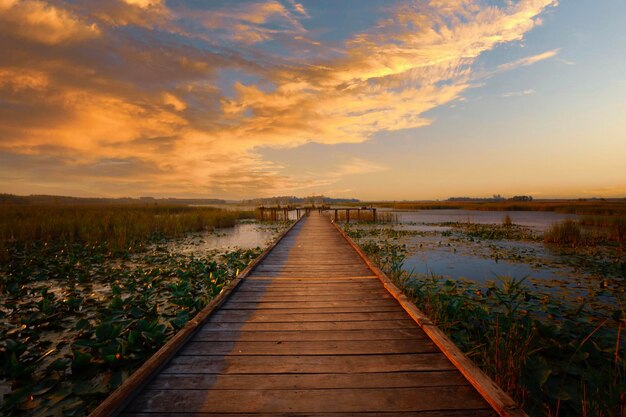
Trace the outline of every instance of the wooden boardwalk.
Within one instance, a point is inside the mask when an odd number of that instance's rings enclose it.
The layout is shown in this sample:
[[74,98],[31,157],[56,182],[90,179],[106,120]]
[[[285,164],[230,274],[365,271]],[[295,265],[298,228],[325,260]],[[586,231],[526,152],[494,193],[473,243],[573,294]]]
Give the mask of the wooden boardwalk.
[[[471,384],[464,374],[472,376],[476,369],[459,371],[453,362],[463,364],[466,358],[443,353],[441,341],[434,341],[415,320],[417,313],[413,314],[380,278],[380,272],[371,266],[327,218],[314,212],[298,222],[197,327],[182,345],[138,391],[122,393],[94,412],[94,416],[118,414],[125,416],[156,417],[188,415],[217,416],[388,416],[490,416],[503,415],[523,415],[501,391],[486,378],[488,387],[481,388],[482,374]],[[116,409],[123,401],[125,409]]]

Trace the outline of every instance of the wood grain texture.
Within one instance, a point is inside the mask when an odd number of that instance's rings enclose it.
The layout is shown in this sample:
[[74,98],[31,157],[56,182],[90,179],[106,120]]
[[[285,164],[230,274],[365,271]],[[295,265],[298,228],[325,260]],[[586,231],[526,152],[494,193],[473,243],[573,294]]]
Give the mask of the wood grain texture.
[[[476,409],[484,406],[484,400],[468,385],[407,388],[343,389],[281,390],[258,390],[254,389],[240,390],[146,390],[129,406],[129,411],[152,412],[187,410],[200,412],[229,413],[242,412],[246,413],[259,412],[271,413],[288,411],[305,413],[310,412],[395,412],[457,409],[461,408]],[[463,398],[463,403],[456,403],[453,398]]]

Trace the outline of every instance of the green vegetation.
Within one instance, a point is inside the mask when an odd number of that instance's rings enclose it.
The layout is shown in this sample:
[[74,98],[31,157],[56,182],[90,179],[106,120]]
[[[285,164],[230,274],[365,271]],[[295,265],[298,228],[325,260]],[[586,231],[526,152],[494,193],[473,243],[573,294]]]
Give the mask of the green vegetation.
[[529,240],[533,241],[539,238],[530,228],[512,224],[507,225],[471,223],[472,222],[446,222],[439,225],[451,227],[462,232],[463,237],[471,239],[481,239],[500,240],[504,239],[515,240]]
[[5,256],[0,263],[0,390],[10,392],[0,403],[2,414],[8,416],[85,415],[122,382],[213,298],[239,272],[261,253],[261,249],[225,251],[215,250],[195,257],[164,248],[170,246],[168,238],[181,236],[190,231],[199,231],[234,225],[241,218],[253,217],[253,213],[177,206],[104,206],[0,206],[0,243]]
[[[419,276],[403,269],[407,248],[388,240],[362,242],[361,247],[430,318],[474,361],[533,416],[622,416],[626,411],[625,395],[626,377],[626,340],[623,336],[626,318],[623,304],[611,314],[589,308],[585,304],[577,305],[568,304],[560,298],[533,292],[520,280],[504,277],[484,286],[468,281],[450,280],[434,276]],[[354,238],[359,235],[347,230]]]
[[0,320],[0,357],[2,361],[0,376],[11,384],[11,392],[2,405],[3,415],[83,415],[92,409],[171,337],[180,328],[201,309],[241,270],[260,253],[260,249],[231,252],[199,258],[165,252],[145,253],[131,263],[123,262],[116,265],[90,249],[75,244],[59,246],[39,245],[28,247],[27,252],[13,252],[13,261],[0,270],[2,290]]

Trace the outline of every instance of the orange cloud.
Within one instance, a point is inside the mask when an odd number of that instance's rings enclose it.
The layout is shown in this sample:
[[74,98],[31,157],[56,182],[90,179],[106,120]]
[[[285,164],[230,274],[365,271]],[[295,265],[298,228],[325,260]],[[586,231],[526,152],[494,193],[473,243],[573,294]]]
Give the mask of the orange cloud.
[[0,33],[11,35],[33,41],[51,45],[67,42],[71,42],[91,39],[100,36],[101,32],[96,23],[87,23],[71,12],[39,0],[0,0]]

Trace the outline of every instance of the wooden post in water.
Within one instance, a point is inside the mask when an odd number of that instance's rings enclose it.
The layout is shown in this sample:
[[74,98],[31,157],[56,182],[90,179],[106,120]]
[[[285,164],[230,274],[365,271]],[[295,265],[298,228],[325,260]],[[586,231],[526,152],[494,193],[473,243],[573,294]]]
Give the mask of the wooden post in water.
[[336,223],[338,220],[338,211],[339,210],[335,209],[335,214],[334,219]]
[[350,221],[350,209],[346,209],[346,222],[349,223]]

